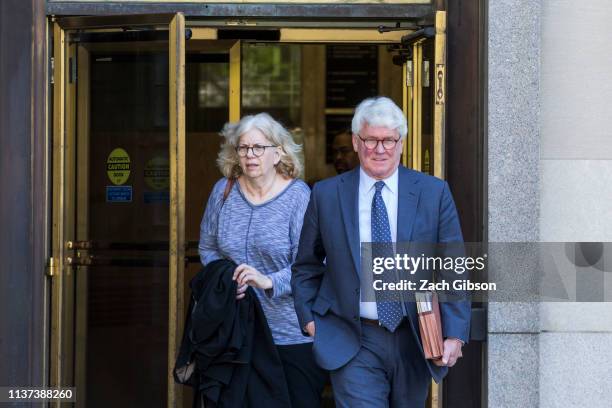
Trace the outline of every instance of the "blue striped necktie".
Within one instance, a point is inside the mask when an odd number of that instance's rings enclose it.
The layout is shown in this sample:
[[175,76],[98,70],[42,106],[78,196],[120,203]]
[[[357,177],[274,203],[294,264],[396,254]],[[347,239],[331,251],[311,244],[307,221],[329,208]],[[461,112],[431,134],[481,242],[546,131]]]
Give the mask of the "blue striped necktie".
[[[383,181],[378,181],[374,184],[376,189],[372,203],[371,214],[371,229],[373,248],[373,257],[393,257],[393,247],[387,210],[383,200],[381,192],[385,184]],[[393,333],[399,325],[403,317],[402,309],[399,301],[388,300],[394,296],[376,290],[377,311],[380,324]],[[382,278],[383,282],[396,282],[395,270],[384,271]]]

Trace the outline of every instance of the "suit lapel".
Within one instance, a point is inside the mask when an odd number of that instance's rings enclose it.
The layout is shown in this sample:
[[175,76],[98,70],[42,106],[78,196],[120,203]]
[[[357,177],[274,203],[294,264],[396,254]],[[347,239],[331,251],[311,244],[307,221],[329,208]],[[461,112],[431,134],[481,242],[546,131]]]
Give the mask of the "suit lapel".
[[357,276],[359,276],[360,264],[360,237],[358,217],[358,211],[359,169],[357,166],[355,169],[343,174],[341,177],[338,189],[339,200],[341,208],[341,212],[346,235]]
[[[359,278],[360,270],[360,242],[358,212],[359,199],[358,195],[359,191],[359,167],[349,172],[345,173],[341,177],[338,187],[339,200],[341,208],[341,212],[347,240],[357,276]],[[420,193],[420,187],[417,178],[413,176],[412,171],[401,166],[399,168],[398,199],[397,242],[409,242],[411,239]]]
[[[397,242],[410,242],[412,239],[412,233],[415,221],[420,193],[420,188],[418,180],[413,171],[406,168],[400,165],[399,170],[399,183],[398,190],[399,190],[397,230]],[[406,306],[408,313],[408,317],[412,331],[418,336],[418,319],[414,302],[406,302]]]
[[412,175],[412,171],[400,165],[399,170],[399,184],[398,188],[399,192],[398,207],[397,234],[397,242],[407,242],[411,240],[413,227],[414,225],[418,202],[420,194],[420,189],[418,183],[418,179]]

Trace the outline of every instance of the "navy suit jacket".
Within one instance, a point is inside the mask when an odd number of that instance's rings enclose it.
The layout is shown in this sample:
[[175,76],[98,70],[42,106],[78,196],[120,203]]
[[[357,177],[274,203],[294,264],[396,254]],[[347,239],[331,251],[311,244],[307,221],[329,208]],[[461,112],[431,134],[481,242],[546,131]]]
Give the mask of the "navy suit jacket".
[[[355,356],[361,345],[360,300],[360,242],[358,212],[359,167],[353,170],[315,184],[304,218],[297,258],[292,267],[291,286],[300,327],[304,328],[308,322],[314,321],[316,330],[313,349],[316,361],[324,369],[333,370],[343,366]],[[462,242],[462,234],[454,202],[446,182],[437,178],[399,166],[397,242],[429,242],[433,243]],[[456,337],[467,343],[470,323],[470,304],[468,299],[458,302],[441,302],[441,310],[444,337]],[[414,302],[407,302],[408,319],[423,359],[422,345],[418,331],[418,319]],[[438,383],[447,372],[447,367],[439,367],[426,360],[430,373]],[[404,358],[414,358],[417,356],[400,356]]]

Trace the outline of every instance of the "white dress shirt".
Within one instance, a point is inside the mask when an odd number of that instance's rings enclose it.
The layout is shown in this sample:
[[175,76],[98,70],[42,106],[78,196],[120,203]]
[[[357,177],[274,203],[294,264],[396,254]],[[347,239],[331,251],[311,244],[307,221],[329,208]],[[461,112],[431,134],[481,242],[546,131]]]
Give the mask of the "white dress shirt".
[[[359,200],[358,214],[359,218],[359,234],[361,243],[372,241],[371,232],[371,210],[373,198],[376,190],[374,184],[378,181],[366,174],[364,170],[360,166],[360,175],[358,196]],[[399,184],[398,168],[394,173],[387,178],[382,180],[386,183],[381,192],[388,216],[392,241],[396,243],[397,233],[398,193]],[[369,319],[378,320],[376,302],[364,302],[360,301],[360,316]]]

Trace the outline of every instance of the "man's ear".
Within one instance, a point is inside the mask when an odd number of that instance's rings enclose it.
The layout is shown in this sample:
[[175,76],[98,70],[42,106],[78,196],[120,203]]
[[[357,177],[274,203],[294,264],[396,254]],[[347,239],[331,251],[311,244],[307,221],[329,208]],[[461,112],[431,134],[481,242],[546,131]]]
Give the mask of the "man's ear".
[[354,132],[352,135],[352,142],[353,148],[355,152],[358,152],[358,137]]

